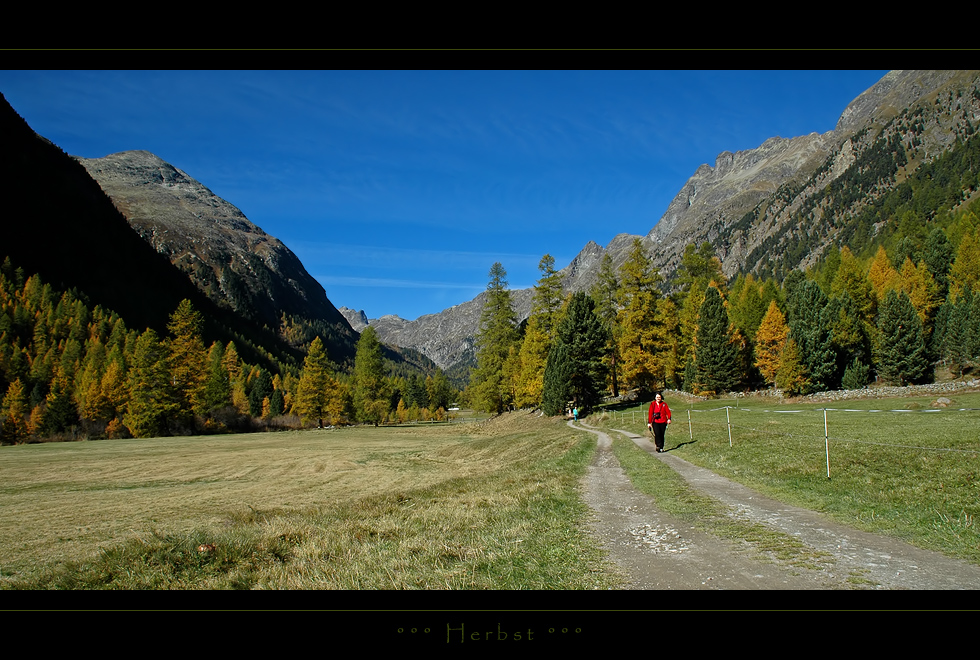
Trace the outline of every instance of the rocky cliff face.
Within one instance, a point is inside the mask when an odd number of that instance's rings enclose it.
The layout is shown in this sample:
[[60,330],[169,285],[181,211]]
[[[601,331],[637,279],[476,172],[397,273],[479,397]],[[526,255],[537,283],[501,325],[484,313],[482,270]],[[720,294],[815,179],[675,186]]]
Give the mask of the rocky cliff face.
[[347,353],[357,338],[347,321],[327,298],[324,289],[305,269],[298,259],[285,245],[250,222],[240,210],[179,169],[146,151],[128,151],[94,159],[76,158],[102,188],[136,231],[158,252],[165,255],[214,301],[271,328],[279,328],[283,314],[321,321],[329,325],[334,340],[349,345],[340,353]]
[[[789,212],[764,226],[757,224],[731,241],[729,229],[784,186],[803,183],[832,157],[828,175],[822,177],[817,185],[824,188],[842,174],[855,158],[851,137],[866,129],[875,134],[904,109],[952,84],[966,84],[976,76],[976,71],[891,71],[846,107],[833,131],[786,139],[778,137],[771,138],[755,149],[734,153],[724,152],[719,155],[714,166],[701,165],[670,204],[667,210],[646,237],[657,246],[653,253],[655,265],[667,275],[675,270],[686,245],[711,240],[718,252],[726,275],[731,276],[743,268],[748,254],[768,237],[781,230],[791,217]],[[785,208],[794,209],[811,190],[796,191],[786,202]]]
[[[745,267],[748,256],[776,233],[783,232],[804,199],[842,175],[868,142],[853,142],[860,132],[874,134],[911,104],[928,100],[959,85],[973,85],[977,71],[892,71],[846,107],[833,131],[789,138],[772,137],[755,149],[719,154],[713,165],[703,164],[695,171],[648,234],[641,237],[654,264],[666,278],[672,275],[687,244],[711,241],[721,259],[725,274],[731,276]],[[383,340],[419,349],[445,369],[465,345],[472,346],[482,308],[481,297],[435,315],[420,317],[417,321],[394,323],[382,319],[372,320]],[[636,236],[621,233],[604,248],[591,241],[563,271],[566,291],[588,290],[595,283],[602,256],[609,253],[617,269],[625,260]],[[924,153],[939,153],[955,139],[954,130],[926,131]],[[531,290],[513,292],[515,299],[528,301],[518,314],[524,319],[530,311]],[[807,265],[823,248],[820,244],[800,264]],[[758,214],[746,223],[746,215],[754,212]],[[818,179],[810,180],[823,167],[824,171]]]
[[369,320],[363,310],[357,311],[341,306],[338,311],[343,315],[354,330],[359,333],[369,325]]
[[[385,343],[418,350],[442,369],[448,369],[472,354],[487,293],[481,293],[474,299],[449,308],[437,314],[424,315],[411,322],[394,315],[386,315],[376,319],[367,319],[363,311],[356,311],[345,308],[340,309],[355,328],[361,330],[369,324],[374,327],[380,340]],[[530,312],[533,289],[512,290],[512,305],[520,320],[526,319]],[[363,327],[357,328],[363,322]]]
[[[787,139],[776,137],[769,139],[756,149],[734,153],[724,152],[717,157],[714,167],[702,165],[688,181],[671,203],[661,219],[646,236],[656,247],[656,266],[665,272],[672,272],[679,264],[680,257],[688,244],[711,240],[717,235],[719,227],[737,220],[788,181],[812,173],[837,145],[837,135],[833,131]],[[741,267],[737,260],[723,258],[726,274],[730,275]]]

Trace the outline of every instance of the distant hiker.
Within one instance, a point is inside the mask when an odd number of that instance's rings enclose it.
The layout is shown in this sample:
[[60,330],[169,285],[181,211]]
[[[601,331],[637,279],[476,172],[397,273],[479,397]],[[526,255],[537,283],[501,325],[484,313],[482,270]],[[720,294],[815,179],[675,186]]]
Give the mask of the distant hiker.
[[671,413],[669,408],[663,400],[661,393],[655,394],[655,400],[651,403],[648,414],[648,427],[654,436],[657,453],[664,453],[665,435],[666,427],[671,421]]
[[578,419],[578,409],[576,406],[573,410],[573,413],[574,419],[577,423]]

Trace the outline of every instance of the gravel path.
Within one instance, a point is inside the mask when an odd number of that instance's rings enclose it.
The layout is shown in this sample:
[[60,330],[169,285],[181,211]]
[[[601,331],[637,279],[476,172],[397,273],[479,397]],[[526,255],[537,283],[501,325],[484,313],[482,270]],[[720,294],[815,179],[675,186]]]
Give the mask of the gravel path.
[[834,558],[831,567],[823,570],[799,568],[772,561],[762,561],[752,548],[710,536],[659,510],[652,498],[634,489],[611,450],[611,437],[600,430],[569,422],[570,427],[597,435],[599,450],[585,478],[585,498],[596,514],[594,529],[615,563],[625,572],[630,589],[980,589],[980,567],[909,545],[901,541],[848,528],[813,512],[773,500],[667,452],[657,455],[651,442],[630,432],[616,430],[650,454],[652,460],[660,460],[678,472],[693,487],[725,504],[732,516],[773,527]]

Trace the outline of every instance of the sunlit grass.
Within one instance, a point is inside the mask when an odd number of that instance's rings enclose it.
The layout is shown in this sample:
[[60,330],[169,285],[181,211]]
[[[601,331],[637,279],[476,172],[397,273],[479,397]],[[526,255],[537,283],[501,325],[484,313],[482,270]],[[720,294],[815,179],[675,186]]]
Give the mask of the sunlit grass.
[[[734,401],[718,400],[685,405],[682,401],[671,402],[674,423],[668,429],[666,447],[678,456],[740,482],[783,501],[827,513],[845,524],[902,538],[917,545],[980,563],[980,530],[974,521],[980,513],[980,409],[980,393],[953,394],[950,408],[933,408],[934,397],[875,399],[828,404],[795,404],[776,406],[765,400],[740,401],[736,410]],[[603,422],[607,426],[644,434],[646,428],[639,413],[634,424],[630,409]]]

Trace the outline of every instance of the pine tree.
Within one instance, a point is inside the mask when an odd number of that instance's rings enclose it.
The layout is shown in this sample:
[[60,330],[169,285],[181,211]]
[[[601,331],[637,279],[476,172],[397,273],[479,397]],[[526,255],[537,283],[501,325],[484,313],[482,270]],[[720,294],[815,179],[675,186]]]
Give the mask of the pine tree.
[[569,385],[573,368],[570,360],[568,347],[562,342],[556,340],[550,348],[543,378],[543,386],[542,409],[546,415],[553,416],[563,414],[571,397]]
[[827,297],[814,280],[805,280],[795,293],[796,313],[790,324],[790,334],[797,344],[801,360],[806,370],[806,378],[813,391],[827,390],[834,386],[837,373],[836,355],[833,349],[832,338],[828,320],[823,313],[828,301]]
[[97,419],[110,421],[119,418],[128,405],[129,395],[128,379],[121,357],[113,360],[111,356],[100,383],[100,400],[102,404]]
[[923,382],[930,376],[931,365],[928,358],[921,323],[914,307],[905,293],[889,290],[883,301],[879,313],[878,327],[880,334],[880,341],[877,353],[878,372],[884,380],[900,385]]
[[426,379],[426,389],[431,408],[436,409],[441,408],[448,409],[453,402],[455,391],[448,379],[442,370],[437,368],[434,374]]
[[906,259],[902,266],[900,273],[901,279],[901,290],[907,294],[918,314],[923,327],[931,324],[935,311],[939,304],[938,288],[924,261],[920,261],[917,268],[910,259]]
[[884,299],[885,295],[888,290],[896,289],[900,287],[900,275],[892,266],[883,246],[880,246],[872,262],[867,276],[874,290],[878,304]]
[[148,329],[137,338],[129,374],[129,396],[127,412],[123,422],[134,437],[152,437],[171,433],[169,421],[175,417],[180,409],[180,404],[171,384],[166,352],[157,335],[152,329]]
[[[839,372],[847,365],[853,365],[856,361],[866,366],[872,362],[871,347],[872,329],[861,319],[858,307],[847,291],[830,299],[821,315],[821,324],[827,326],[830,331],[831,345]],[[839,373],[830,381],[835,383],[843,378],[843,373]]]
[[700,390],[706,392],[720,393],[730,391],[739,384],[739,358],[737,346],[733,342],[728,315],[720,294],[716,287],[708,287],[705,293],[705,300],[700,309],[696,338],[695,357],[695,378]]
[[274,387],[273,393],[269,396],[269,417],[277,417],[282,415],[285,410],[285,398],[282,387]]
[[79,423],[78,406],[71,392],[70,383],[60,366],[56,370],[48,391],[42,424],[39,430],[41,434],[48,435],[64,432],[75,426]]
[[271,395],[273,391],[272,378],[268,371],[257,367],[255,376],[252,380],[249,395],[249,400],[250,414],[254,417],[267,417],[267,411],[264,410],[264,403]]
[[923,259],[937,286],[937,295],[939,299],[945,299],[949,289],[949,275],[954,255],[953,248],[946,234],[942,229],[937,227],[930,234],[926,241]]
[[495,413],[503,412],[512,402],[511,398],[512,384],[505,376],[504,370],[505,364],[511,354],[512,347],[518,340],[517,321],[512,308],[511,295],[507,285],[506,272],[500,263],[496,261],[491,268],[484,306],[476,339],[477,357],[477,367],[472,371],[471,386],[474,399],[473,403],[479,409]]
[[960,293],[958,297],[954,302],[950,293],[946,302],[941,309],[940,317],[944,319],[942,326],[937,322],[938,333],[934,333],[934,346],[939,357],[948,363],[950,371],[962,377],[964,370],[971,360],[973,343],[971,317],[974,299],[972,289],[967,286]]
[[850,249],[845,246],[840,251],[840,265],[831,286],[831,292],[833,296],[840,296],[845,292],[852,298],[858,309],[862,321],[869,323],[873,322],[876,310],[877,300],[874,290],[859,261],[855,258]]
[[545,254],[539,263],[538,268],[542,275],[534,287],[531,312],[531,317],[538,317],[541,329],[549,339],[553,338],[554,330],[559,320],[559,315],[563,306],[562,281],[562,275],[554,269],[555,259],[549,254]]
[[516,371],[514,386],[514,405],[518,408],[534,407],[540,405],[542,400],[544,372],[550,347],[552,343],[542,326],[540,318],[533,315],[529,320],[523,341],[518,352],[518,367]]
[[870,367],[856,357],[845,369],[841,384],[843,389],[861,389],[865,387],[869,381],[870,377]]
[[617,337],[619,332],[617,316],[617,302],[616,297],[619,284],[611,256],[606,252],[601,260],[596,282],[591,291],[591,296],[596,302],[596,312],[604,324],[607,335],[606,363],[608,368],[609,388],[614,397],[619,397],[619,385],[618,381],[619,361]]
[[224,355],[225,349],[219,342],[214,342],[208,352],[208,372],[203,394],[203,408],[205,412],[210,412],[231,404],[232,389],[231,378],[224,362]]
[[657,305],[657,314],[655,320],[654,342],[660,348],[657,357],[658,367],[661,371],[665,387],[679,389],[683,381],[683,350],[678,310],[673,300],[669,298],[662,298]]
[[546,254],[538,265],[542,275],[535,286],[531,312],[523,339],[516,350],[509,369],[512,373],[514,405],[518,408],[535,407],[541,404],[544,371],[549,349],[554,337],[555,330],[560,319],[563,301],[562,294],[562,277],[554,268],[554,258]]
[[550,360],[553,356],[556,362],[545,382],[545,397],[549,402],[545,412],[552,415],[564,408],[565,402],[569,400],[585,414],[598,403],[604,382],[605,368],[602,359],[605,351],[606,337],[601,320],[595,312],[595,303],[585,292],[575,292],[569,302],[567,312],[558,328],[555,343],[561,345],[560,350],[548,354]]
[[247,370],[243,368],[243,364],[238,354],[234,342],[229,342],[225,348],[222,361],[224,369],[228,372],[229,381],[231,389],[231,403],[240,415],[249,415],[251,411],[246,388]]
[[680,293],[675,304],[678,308],[679,335],[677,347],[678,362],[686,365],[689,361],[694,370],[695,355],[694,346],[700,308],[704,301],[706,289],[710,286],[714,286],[724,295],[727,289],[727,282],[722,270],[720,261],[714,254],[714,250],[710,242],[704,241],[699,247],[692,244],[687,245],[681,259],[681,264],[676,274],[675,283],[680,286]]
[[759,285],[752,274],[740,275],[730,289],[728,313],[732,326],[741,331],[747,337],[754,338],[767,310],[768,304],[764,305],[762,299]]
[[386,387],[381,345],[373,326],[367,326],[362,332],[356,348],[354,371],[354,403],[358,421],[372,423],[377,426],[383,421],[389,410],[389,405]]

